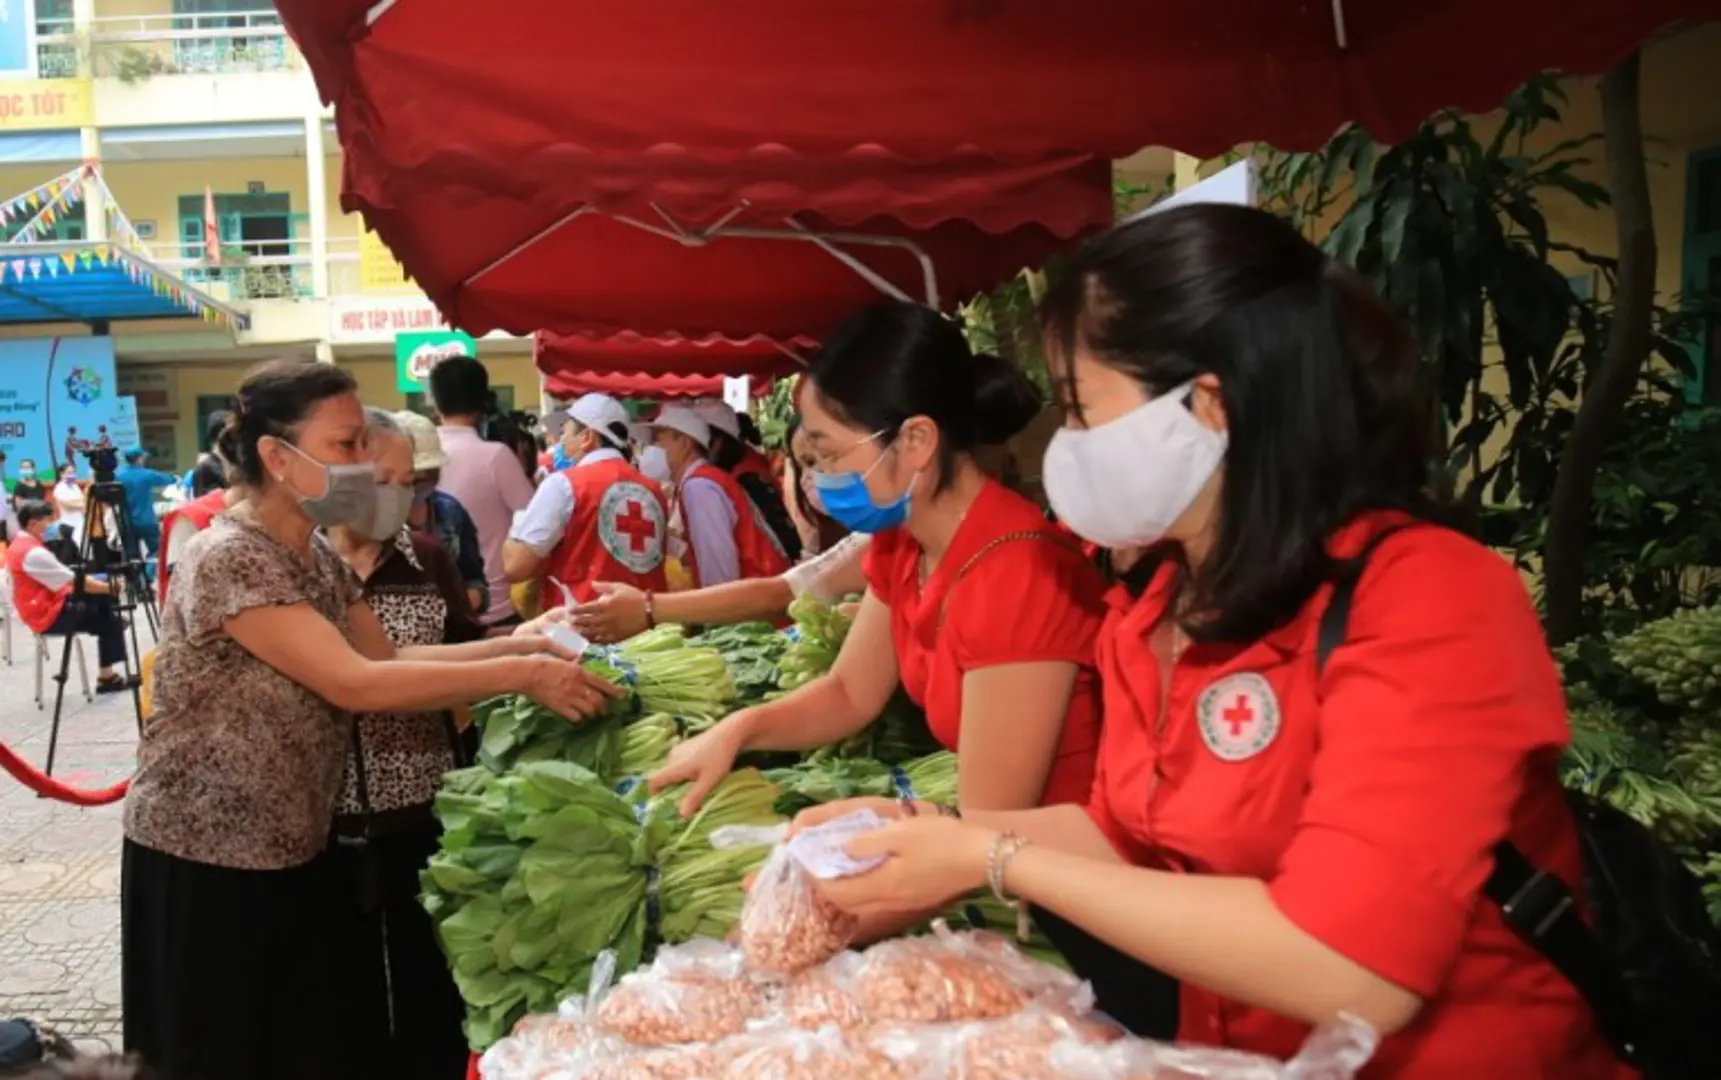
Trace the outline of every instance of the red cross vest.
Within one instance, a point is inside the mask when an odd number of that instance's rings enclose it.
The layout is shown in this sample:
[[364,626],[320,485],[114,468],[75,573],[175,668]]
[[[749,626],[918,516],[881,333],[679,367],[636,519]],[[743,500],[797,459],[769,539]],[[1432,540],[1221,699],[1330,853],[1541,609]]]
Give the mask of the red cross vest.
[[176,522],[182,520],[190,521],[199,533],[207,528],[216,516],[225,510],[227,490],[217,489],[170,511],[160,523],[161,535],[158,557],[158,604],[165,606],[170,575],[169,550],[170,539]]
[[749,447],[740,462],[738,462],[732,471],[732,475],[738,476],[747,475],[755,475],[774,487],[779,486],[782,482],[780,474],[774,469],[770,460],[764,455]]
[[667,504],[661,489],[625,461],[618,458],[563,469],[545,483],[567,483],[573,491],[574,509],[563,536],[550,553],[542,573],[565,586],[575,600],[584,603],[597,598],[592,583],[602,581],[629,584],[648,591],[662,592],[668,589],[663,567],[668,515]]
[[12,582],[14,606],[21,620],[36,634],[45,634],[59,616],[71,591],[69,584],[56,590],[48,588],[28,575],[24,568],[25,560],[30,552],[45,546],[38,538],[24,532],[11,542],[6,551],[6,562]]
[[[777,577],[788,569],[789,562],[776,537],[756,505],[732,475],[703,460],[682,478],[682,484],[697,477],[710,480],[722,489],[735,509],[735,540],[741,577],[745,579]],[[695,553],[690,543],[685,560],[688,568],[699,582]]]

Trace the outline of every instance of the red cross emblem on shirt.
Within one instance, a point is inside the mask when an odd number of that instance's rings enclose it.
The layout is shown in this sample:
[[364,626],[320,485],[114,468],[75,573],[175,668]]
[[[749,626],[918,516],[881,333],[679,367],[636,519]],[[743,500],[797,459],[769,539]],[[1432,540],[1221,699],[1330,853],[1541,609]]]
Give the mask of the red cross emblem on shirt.
[[649,540],[655,533],[654,523],[645,515],[642,503],[631,500],[627,502],[625,511],[615,518],[615,528],[629,538],[631,549],[636,552],[645,552]]
[[1196,710],[1199,730],[1204,743],[1220,760],[1228,762],[1244,761],[1266,750],[1277,738],[1281,724],[1280,706],[1272,686],[1259,672],[1241,672],[1221,677],[1208,685],[1198,696]]
[[1222,711],[1221,720],[1230,726],[1230,734],[1234,737],[1240,736],[1245,728],[1255,720],[1255,713],[1246,694],[1237,694],[1234,703]]

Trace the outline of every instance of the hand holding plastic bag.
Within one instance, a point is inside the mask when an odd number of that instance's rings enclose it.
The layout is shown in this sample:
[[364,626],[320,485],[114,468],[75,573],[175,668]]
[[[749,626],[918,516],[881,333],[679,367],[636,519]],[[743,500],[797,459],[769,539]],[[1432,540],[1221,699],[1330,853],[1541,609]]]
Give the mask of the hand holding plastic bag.
[[831,821],[800,833],[784,844],[782,829],[763,831],[737,827],[721,829],[711,838],[714,847],[771,842],[778,843],[752,883],[737,926],[741,948],[749,964],[762,971],[792,974],[820,964],[846,949],[854,940],[859,922],[825,901],[814,886],[813,878],[832,878],[864,872],[872,865],[849,860],[843,850],[847,838],[880,827],[883,821],[869,811]]

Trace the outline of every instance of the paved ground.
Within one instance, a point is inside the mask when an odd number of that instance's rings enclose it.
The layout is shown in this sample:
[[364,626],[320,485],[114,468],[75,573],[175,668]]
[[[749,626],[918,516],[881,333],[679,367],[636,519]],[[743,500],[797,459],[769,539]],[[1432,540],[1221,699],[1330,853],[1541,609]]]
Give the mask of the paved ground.
[[[119,1049],[121,1019],[119,905],[121,806],[84,809],[39,798],[0,771],[0,1018],[24,1016],[48,1024],[88,1050]],[[137,728],[130,695],[109,695],[87,703],[78,692],[77,667],[73,662],[54,776],[76,787],[105,788],[129,773],[134,761]],[[38,712],[34,700],[35,644],[27,629],[11,623],[11,664],[0,668],[0,740],[41,769],[46,757],[60,644],[54,640],[45,685],[47,708]],[[95,641],[84,639],[91,680],[95,677]]]

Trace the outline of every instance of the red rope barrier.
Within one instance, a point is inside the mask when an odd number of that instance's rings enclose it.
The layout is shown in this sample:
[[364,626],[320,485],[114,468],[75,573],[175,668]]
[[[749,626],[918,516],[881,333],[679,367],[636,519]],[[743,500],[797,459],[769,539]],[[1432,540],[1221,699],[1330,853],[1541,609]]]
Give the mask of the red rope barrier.
[[130,783],[129,778],[106,789],[88,791],[69,787],[42,773],[4,744],[0,742],[0,766],[20,782],[40,795],[73,805],[88,807],[108,805],[124,798]]

